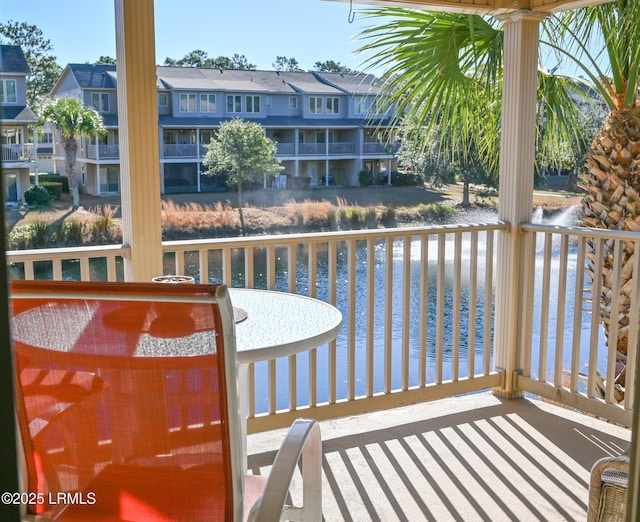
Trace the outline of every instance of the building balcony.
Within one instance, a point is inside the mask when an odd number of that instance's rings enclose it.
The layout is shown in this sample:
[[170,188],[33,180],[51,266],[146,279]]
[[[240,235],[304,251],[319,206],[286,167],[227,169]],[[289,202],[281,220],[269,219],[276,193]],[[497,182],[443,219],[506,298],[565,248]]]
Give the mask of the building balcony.
[[[260,433],[285,427],[300,415],[324,420],[325,519],[362,519],[434,519],[575,520],[585,518],[590,466],[600,457],[620,453],[628,444],[633,406],[631,393],[617,399],[611,364],[613,345],[607,349],[597,318],[591,314],[591,286],[581,268],[588,243],[631,241],[640,249],[639,234],[528,223],[522,227],[523,261],[527,277],[518,319],[521,328],[512,355],[518,362],[512,397],[528,396],[526,400],[503,400],[485,391],[502,389],[507,373],[499,367],[495,333],[497,243],[509,225],[497,222],[483,224],[163,242],[164,273],[187,274],[199,281],[221,282],[234,287],[252,287],[301,293],[335,304],[343,313],[344,327],[336,340],[302,355],[251,365],[248,373],[250,470],[260,471],[272,458],[269,441],[281,439]],[[12,278],[122,280],[122,259],[131,255],[127,246],[114,246],[6,252]],[[631,319],[629,349],[637,344],[638,303]],[[627,387],[633,389],[635,371],[627,371]]]
[[163,144],[162,147],[162,152],[163,158],[198,158],[198,155],[200,146],[197,144]]
[[119,144],[103,144],[99,145],[87,145],[87,158],[91,159],[100,160],[116,160],[120,158],[120,153]]
[[10,164],[16,165],[17,164],[28,164],[37,160],[36,147],[33,143],[27,144],[2,144],[2,161],[5,165]]
[[295,143],[291,142],[288,143],[286,142],[283,143],[279,142],[276,144],[277,148],[277,156],[295,156]]
[[[328,521],[348,520],[415,521],[543,521],[552,522],[586,520],[591,465],[604,456],[617,455],[629,446],[630,430],[537,399],[503,400],[487,392],[438,400],[426,403],[320,422],[323,445],[323,518]],[[284,435],[286,429],[250,435],[248,440],[249,470],[267,476],[277,448],[276,444]]]
[[374,154],[378,155],[382,154],[387,155],[395,155],[398,151],[399,147],[396,145],[391,145],[378,142],[365,142],[363,145],[363,154],[367,155]]

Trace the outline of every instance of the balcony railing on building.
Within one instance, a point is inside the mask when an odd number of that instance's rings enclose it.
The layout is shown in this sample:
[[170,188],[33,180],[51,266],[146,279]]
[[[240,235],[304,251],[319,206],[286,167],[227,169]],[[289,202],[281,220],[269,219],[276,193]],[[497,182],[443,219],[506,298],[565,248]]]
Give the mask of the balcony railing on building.
[[199,150],[199,144],[165,144],[162,146],[163,158],[197,158]]
[[377,142],[365,142],[363,145],[363,154],[381,154],[392,155],[398,152],[399,146],[395,145],[391,145],[383,143]]
[[103,144],[99,145],[87,145],[87,156],[89,159],[104,160],[108,160],[119,159],[120,155],[119,144]]
[[[459,394],[501,387],[505,372],[494,366],[495,261],[498,235],[506,232],[509,225],[501,223],[464,225],[164,242],[165,273],[189,274],[200,281],[222,282],[235,287],[252,287],[294,292],[323,299],[341,308],[345,326],[337,340],[306,355],[258,364],[250,369],[250,431],[259,431],[286,426],[304,410],[304,415],[320,419],[338,417]],[[607,347],[591,297],[591,282],[585,277],[583,267],[587,249],[601,241],[632,242],[640,250],[640,237],[636,234],[608,231],[606,238],[594,230],[544,225],[526,225],[522,231],[527,278],[522,300],[520,340],[514,356],[521,366],[515,378],[517,388],[628,426],[631,422],[635,349],[637,342],[640,293],[636,287],[631,317],[626,390],[620,400],[611,364],[615,362],[615,342]],[[95,279],[122,280],[122,258],[130,254],[125,246],[116,246],[7,252],[12,278]]]
[[36,161],[36,151],[35,144],[31,143],[26,144],[2,144],[2,162],[9,163],[32,162]]

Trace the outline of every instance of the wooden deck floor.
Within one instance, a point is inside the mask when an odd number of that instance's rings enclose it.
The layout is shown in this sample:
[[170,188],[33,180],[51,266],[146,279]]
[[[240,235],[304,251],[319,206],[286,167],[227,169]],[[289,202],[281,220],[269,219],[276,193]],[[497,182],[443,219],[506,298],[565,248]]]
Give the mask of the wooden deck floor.
[[[321,423],[323,443],[323,513],[325,521],[458,521],[577,521],[586,519],[590,467],[602,456],[617,455],[627,447],[631,438],[630,430],[533,399],[503,401],[489,393],[482,393]],[[284,435],[283,430],[249,436],[249,471],[258,474],[266,474]]]

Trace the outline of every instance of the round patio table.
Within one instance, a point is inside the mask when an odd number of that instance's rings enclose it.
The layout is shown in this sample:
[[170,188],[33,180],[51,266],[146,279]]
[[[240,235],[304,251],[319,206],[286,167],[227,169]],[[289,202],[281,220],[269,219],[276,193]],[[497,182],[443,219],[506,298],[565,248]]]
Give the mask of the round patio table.
[[229,288],[229,294],[234,307],[246,311],[247,318],[236,323],[237,362],[241,365],[292,355],[324,344],[334,339],[338,334],[342,325],[342,314],[334,306],[316,299],[290,293],[262,290]]

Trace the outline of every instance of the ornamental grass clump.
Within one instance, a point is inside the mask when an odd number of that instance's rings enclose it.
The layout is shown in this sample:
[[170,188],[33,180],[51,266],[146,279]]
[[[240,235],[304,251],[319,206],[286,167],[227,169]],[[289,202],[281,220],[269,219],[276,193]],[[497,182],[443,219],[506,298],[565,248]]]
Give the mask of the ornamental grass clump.
[[122,238],[122,230],[115,218],[120,208],[109,204],[98,206],[89,210],[89,215],[86,219],[86,228],[88,231],[85,238],[85,243],[100,244],[111,244],[121,242]]
[[7,246],[9,250],[35,249],[40,248],[46,248],[51,246],[52,238],[50,227],[50,223],[45,221],[36,220],[25,224],[14,227],[9,234],[7,240]]
[[324,229],[330,229],[335,228],[336,218],[336,208],[332,203],[326,200],[316,201],[306,199],[302,202],[298,202],[292,199],[286,202],[284,206],[285,212],[288,218],[294,222],[296,226],[305,227],[310,227]]
[[221,232],[228,232],[237,228],[237,222],[234,210],[229,203],[225,204],[218,202],[211,206],[203,205],[195,203],[179,204],[169,201],[163,201],[161,207],[163,236],[167,239],[179,239],[193,237],[203,237],[220,235]]

